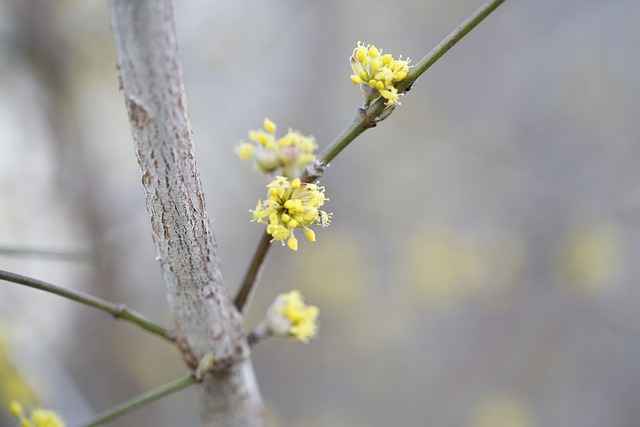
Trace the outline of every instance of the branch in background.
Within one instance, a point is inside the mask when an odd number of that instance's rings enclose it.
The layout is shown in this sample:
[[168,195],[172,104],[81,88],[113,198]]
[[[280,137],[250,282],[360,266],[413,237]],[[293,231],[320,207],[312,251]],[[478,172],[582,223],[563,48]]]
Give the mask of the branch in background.
[[79,251],[57,250],[50,250],[21,247],[10,247],[0,247],[0,256],[23,258],[35,258],[43,260],[50,260],[71,262],[94,263],[98,258],[93,254]]
[[94,308],[107,312],[117,319],[123,319],[135,324],[142,328],[171,342],[175,341],[174,332],[170,329],[162,326],[152,321],[143,315],[135,311],[130,309],[123,304],[115,304],[93,296],[74,290],[66,288],[18,274],[0,270],[0,279],[6,281],[49,292]]
[[[370,118],[378,118],[386,107],[385,99],[381,97],[365,111],[360,109],[349,126],[345,129],[319,154],[317,159],[309,164],[301,180],[308,183],[314,183],[323,175],[330,162],[356,138],[369,128],[376,126],[376,121]],[[506,0],[493,0],[487,2],[456,28],[412,68],[406,78],[397,85],[398,92],[402,93],[414,83],[423,73],[492,12]],[[236,307],[242,311],[252,291],[259,271],[266,257],[270,243],[270,235],[262,237],[235,300]]]

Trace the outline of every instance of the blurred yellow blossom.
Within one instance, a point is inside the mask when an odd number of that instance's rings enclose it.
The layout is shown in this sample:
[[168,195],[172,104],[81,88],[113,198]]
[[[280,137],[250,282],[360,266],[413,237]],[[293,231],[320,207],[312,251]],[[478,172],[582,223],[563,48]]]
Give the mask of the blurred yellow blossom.
[[300,341],[307,343],[310,339],[315,337],[318,329],[317,322],[319,311],[318,307],[306,305],[299,291],[294,290],[287,293],[278,295],[268,310],[264,321],[257,329],[262,329],[262,335],[266,332],[271,335],[282,336],[288,336]]
[[34,402],[37,398],[21,374],[16,368],[5,349],[7,345],[4,340],[3,331],[0,330],[0,395],[8,396],[12,396],[15,400],[19,400],[25,402]]
[[425,230],[415,234],[408,244],[408,272],[411,276],[411,280],[420,288],[431,303],[449,303],[470,294],[487,278],[487,268],[486,261],[479,250],[452,230],[445,228],[430,227]]
[[263,130],[253,130],[249,132],[249,138],[251,142],[241,142],[235,148],[235,152],[241,159],[246,160],[253,158],[258,171],[264,174],[273,176],[278,175],[293,179],[301,175],[307,164],[315,159],[314,152],[318,147],[313,136],[304,136],[300,132],[290,129],[281,139],[276,139],[275,133],[277,128],[276,124],[265,117],[263,124]]
[[377,49],[374,45],[365,45],[359,41],[357,46],[354,50],[350,59],[350,62],[353,73],[350,77],[354,84],[360,85],[365,101],[365,107],[367,107],[371,101],[381,96],[386,99],[386,105],[391,106],[399,104],[398,99],[398,92],[395,86],[397,83],[405,79],[409,71],[409,59],[403,60],[401,55],[398,59],[393,59],[392,55],[388,54],[382,54],[382,50]]
[[19,403],[15,401],[11,401],[9,405],[9,409],[11,414],[16,417],[20,417],[22,415],[23,411],[22,407]]
[[252,212],[254,220],[267,226],[267,232],[276,240],[284,243],[285,239],[289,248],[295,251],[298,247],[298,242],[294,234],[295,228],[302,228],[307,239],[311,242],[315,242],[315,233],[308,227],[315,224],[321,224],[324,228],[329,222],[329,215],[320,209],[326,200],[324,194],[324,187],[319,187],[314,184],[302,183],[298,177],[290,181],[285,177],[279,176],[268,185],[268,198],[264,201],[259,200],[256,207]]
[[448,305],[461,302],[470,297],[479,298],[490,304],[499,304],[522,284],[522,275],[528,262],[527,243],[522,233],[500,227],[493,227],[466,229],[456,229],[445,222],[429,221],[423,225],[415,227],[404,246],[404,272],[407,281],[418,288],[429,303],[438,305],[443,304]]
[[307,256],[311,259],[323,260],[322,263],[315,262],[297,263],[293,266],[291,274],[287,279],[289,284],[305,283],[306,294],[318,301],[331,306],[332,314],[345,312],[350,313],[351,307],[362,302],[364,297],[374,279],[375,274],[370,264],[373,260],[371,258],[370,247],[375,247],[369,235],[364,231],[360,232],[351,228],[333,230],[329,235],[323,237],[323,245],[313,245],[305,249]]
[[30,417],[27,417],[24,413],[21,405],[15,401],[9,403],[9,407],[11,414],[17,418],[21,427],[66,427],[63,421],[57,413],[51,410],[36,408],[31,411]]
[[575,230],[569,234],[560,258],[560,274],[567,282],[577,290],[588,293],[595,292],[601,289],[613,279],[618,268],[618,261],[621,257],[619,228],[615,223],[608,221],[603,221],[585,226]]
[[472,416],[471,427],[531,427],[533,424],[533,418],[530,407],[526,402],[512,395],[504,394],[506,395],[493,395],[486,398],[477,406]]

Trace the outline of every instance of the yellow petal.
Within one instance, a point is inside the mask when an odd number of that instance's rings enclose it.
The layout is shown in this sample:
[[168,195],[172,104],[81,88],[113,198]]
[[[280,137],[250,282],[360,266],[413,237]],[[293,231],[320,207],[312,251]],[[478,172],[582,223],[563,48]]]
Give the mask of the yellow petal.
[[265,118],[263,124],[265,130],[270,133],[274,133],[276,129],[276,126],[274,122],[267,118]]
[[288,239],[287,244],[289,248],[295,251],[297,251],[298,247],[298,242],[296,238],[293,235]]
[[314,231],[311,229],[307,228],[306,230],[305,228],[305,237],[311,242],[315,242],[315,240],[316,240]]

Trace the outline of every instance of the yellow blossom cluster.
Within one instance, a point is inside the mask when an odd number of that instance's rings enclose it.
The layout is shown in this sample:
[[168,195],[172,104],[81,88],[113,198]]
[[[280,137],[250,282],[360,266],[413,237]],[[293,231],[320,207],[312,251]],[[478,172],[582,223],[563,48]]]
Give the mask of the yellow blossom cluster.
[[254,159],[256,168],[263,174],[284,176],[290,179],[300,176],[307,164],[315,159],[314,152],[318,147],[313,136],[304,136],[299,132],[291,129],[282,137],[277,140],[275,135],[276,127],[275,123],[265,117],[263,124],[263,129],[249,131],[249,138],[252,142],[242,142],[234,148],[236,153],[242,160]]
[[319,308],[314,306],[306,305],[299,291],[294,290],[285,294],[279,294],[268,310],[266,319],[269,332],[274,335],[285,336],[289,336],[295,339],[306,343],[316,335],[318,328],[317,323],[317,319],[319,312]]
[[273,239],[282,242],[286,240],[289,248],[295,251],[298,247],[298,242],[294,235],[294,229],[303,228],[306,238],[311,242],[315,242],[315,232],[308,227],[315,224],[321,224],[324,228],[329,222],[329,215],[320,209],[325,201],[324,188],[310,183],[302,183],[300,179],[296,178],[291,181],[285,177],[279,176],[268,185],[268,197],[265,201],[259,200],[256,207],[252,212],[254,220],[267,226],[267,233],[271,235]]
[[409,70],[410,59],[402,60],[401,55],[399,59],[393,59],[392,55],[388,54],[382,54],[382,50],[377,49],[374,45],[365,45],[360,41],[354,50],[350,59],[351,67],[354,74],[351,75],[351,81],[355,84],[359,84],[365,98],[365,107],[373,100],[381,96],[387,100],[386,105],[391,106],[399,104],[398,99],[398,92],[395,85],[406,78]]
[[56,412],[49,410],[37,408],[31,411],[30,417],[26,417],[20,404],[13,400],[9,405],[10,413],[18,419],[21,427],[65,427],[65,424]]

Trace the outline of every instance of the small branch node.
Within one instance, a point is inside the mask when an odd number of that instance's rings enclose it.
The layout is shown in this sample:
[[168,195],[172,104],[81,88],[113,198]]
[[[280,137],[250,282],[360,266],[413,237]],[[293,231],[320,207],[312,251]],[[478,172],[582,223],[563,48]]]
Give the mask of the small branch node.
[[192,374],[193,378],[200,382],[201,382],[205,374],[211,370],[215,363],[215,357],[213,352],[208,352],[200,361],[198,365]]
[[169,340],[175,342],[177,339],[177,334],[174,328],[168,327],[167,327],[164,332],[165,337]]
[[364,119],[366,124],[371,128],[371,127],[375,127],[377,124],[376,120],[369,117],[365,109],[361,108],[358,108],[358,114]]
[[127,306],[122,303],[120,303],[115,305],[114,310],[113,317],[117,319],[123,316],[128,310]]
[[251,332],[247,337],[247,342],[250,347],[253,347],[260,339],[255,332]]
[[256,329],[249,334],[246,339],[249,347],[252,347],[264,339],[273,336],[269,330],[263,322],[255,328]]
[[329,165],[321,162],[317,159],[315,159],[308,164],[305,170],[305,172],[302,178],[302,181],[307,182],[313,182],[317,181],[320,177],[324,175]]

